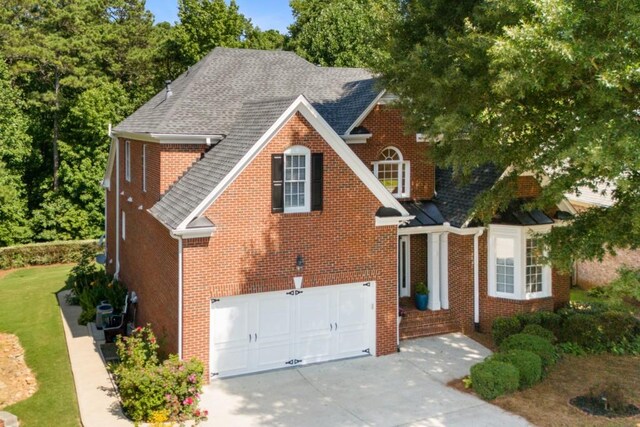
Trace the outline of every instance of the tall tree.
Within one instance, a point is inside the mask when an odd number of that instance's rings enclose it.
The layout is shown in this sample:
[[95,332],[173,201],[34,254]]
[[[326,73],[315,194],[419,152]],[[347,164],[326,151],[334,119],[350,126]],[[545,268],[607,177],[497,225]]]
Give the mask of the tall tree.
[[396,19],[397,5],[395,0],[291,0],[291,5],[295,21],[289,28],[291,36],[287,47],[315,64],[327,66],[363,67],[371,65],[379,60],[385,54],[384,45],[388,42],[390,35],[390,24]]
[[22,179],[25,171],[25,165],[29,152],[29,139],[27,133],[27,121],[21,110],[20,93],[11,84],[4,60],[0,57],[0,247],[26,241],[32,236],[27,216],[25,189]]
[[180,21],[174,28],[174,35],[171,41],[173,47],[178,53],[178,59],[185,68],[197,62],[216,46],[231,47],[242,47],[244,38],[250,27],[250,23],[240,12],[235,0],[231,0],[228,6],[224,0],[179,0],[179,9],[178,14]]
[[548,182],[537,205],[549,206],[561,200],[564,194],[585,186],[593,188],[602,183],[614,183],[614,206],[608,209],[591,209],[578,216],[565,227],[556,227],[545,240],[551,250],[550,258],[557,265],[567,267],[574,258],[596,258],[617,247],[637,248],[640,243],[640,71],[640,4],[635,0],[607,0],[587,2],[579,0],[558,0],[551,2],[535,0],[467,0],[454,3],[442,0],[404,0],[386,64],[380,66],[387,87],[401,98],[402,106],[412,128],[432,136],[436,162],[452,167],[463,176],[479,165],[490,162],[509,169],[508,176],[477,203],[478,213],[486,221],[513,196],[515,176],[527,171]]

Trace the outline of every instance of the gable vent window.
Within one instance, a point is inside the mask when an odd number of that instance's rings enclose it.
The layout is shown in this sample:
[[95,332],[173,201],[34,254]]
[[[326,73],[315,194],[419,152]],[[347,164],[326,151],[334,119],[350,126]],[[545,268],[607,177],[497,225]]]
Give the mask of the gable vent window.
[[125,179],[127,182],[131,182],[131,145],[129,140],[125,140]]
[[388,147],[382,151],[377,161],[373,162],[374,174],[383,185],[397,198],[405,198],[410,197],[410,162],[404,161],[402,155],[399,150],[393,147]]
[[322,180],[323,166],[322,153],[311,153],[308,148],[301,146],[293,146],[281,154],[272,154],[272,212],[296,213],[322,209]]

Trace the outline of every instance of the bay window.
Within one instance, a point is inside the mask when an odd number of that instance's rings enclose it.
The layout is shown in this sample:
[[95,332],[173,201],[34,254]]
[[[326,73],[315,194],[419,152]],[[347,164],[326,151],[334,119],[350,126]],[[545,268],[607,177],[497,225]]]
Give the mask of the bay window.
[[526,226],[489,225],[488,287],[489,296],[522,300],[547,297],[551,296],[551,270],[549,266],[542,264],[541,259],[540,245],[536,234],[546,232],[550,229],[549,225],[525,227]]

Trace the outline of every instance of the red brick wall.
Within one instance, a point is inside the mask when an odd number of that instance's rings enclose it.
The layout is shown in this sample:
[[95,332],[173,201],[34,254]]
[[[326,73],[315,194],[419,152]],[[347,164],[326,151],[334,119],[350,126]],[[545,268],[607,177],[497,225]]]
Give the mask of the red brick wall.
[[449,301],[451,314],[458,319],[460,325],[460,329],[465,332],[473,330],[474,296],[473,276],[474,272],[473,267],[473,236],[462,236],[449,233],[448,237],[449,257]]
[[[207,362],[209,358],[209,330],[210,298],[293,288],[293,277],[299,275],[295,267],[296,255],[304,256],[303,287],[319,286],[373,280],[377,281],[377,355],[387,354],[396,351],[397,288],[396,277],[396,227],[374,227],[374,214],[381,204],[349,168],[300,115],[295,115],[205,213],[217,228],[211,238],[185,240],[184,261],[184,357],[196,356]],[[271,214],[271,153],[281,153],[291,145],[305,145],[313,152],[324,152],[324,207],[322,211],[298,214]]]
[[421,235],[414,235],[410,236],[410,258],[411,290],[411,294],[413,297],[415,290],[416,283],[422,282],[427,283],[427,237],[426,233]]
[[537,180],[532,176],[519,176],[517,179],[517,192],[516,197],[521,198],[534,198],[540,195],[541,188]]
[[[129,290],[134,290],[138,294],[139,300],[136,316],[136,324],[141,325],[151,322],[154,330],[163,346],[163,351],[177,353],[178,315],[178,242],[169,236],[169,231],[146,211],[158,200],[163,191],[180,176],[193,161],[198,158],[204,147],[199,145],[164,145],[131,140],[131,182],[124,180],[125,168],[125,143],[123,138],[119,142],[120,184],[120,194],[116,195],[115,166],[108,196],[108,261],[113,260],[108,266],[110,273],[115,273],[116,263],[116,239],[120,240],[120,268],[119,277],[127,286]],[[121,240],[121,232],[115,236],[115,218],[121,219],[121,213],[115,213],[115,196],[120,197],[120,210],[126,214],[126,240]],[[145,143],[147,147],[146,156],[146,192],[142,191],[142,150]]]
[[602,262],[594,261],[583,261],[576,263],[576,284],[585,289],[589,289],[595,286],[600,286],[607,285],[618,277],[618,269],[624,266],[631,268],[640,268],[640,250],[617,249],[615,256],[607,255],[604,257]]
[[372,133],[372,137],[364,144],[349,144],[352,149],[371,170],[373,170],[372,162],[378,160],[380,154],[385,148],[392,146],[399,149],[404,159],[410,161],[411,189],[410,198],[416,200],[429,199],[433,197],[435,186],[435,168],[432,161],[427,158],[429,146],[427,142],[416,142],[416,134],[406,134],[403,125],[403,121],[400,110],[378,104],[365,119],[362,124]]

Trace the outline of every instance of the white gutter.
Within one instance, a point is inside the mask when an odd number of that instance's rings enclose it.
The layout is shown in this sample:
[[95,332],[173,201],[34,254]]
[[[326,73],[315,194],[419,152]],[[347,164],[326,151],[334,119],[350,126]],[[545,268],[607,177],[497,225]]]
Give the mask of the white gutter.
[[474,235],[474,255],[473,253],[474,279],[473,283],[474,285],[474,324],[476,329],[478,329],[480,324],[479,291],[479,238],[484,234],[484,228],[480,228]]
[[183,321],[182,317],[183,309],[183,243],[182,237],[178,237],[178,242],[179,246],[178,253],[178,309],[178,355],[179,359],[182,359],[183,349],[183,341],[182,337],[183,333]]

